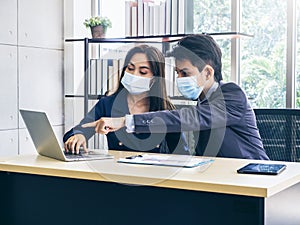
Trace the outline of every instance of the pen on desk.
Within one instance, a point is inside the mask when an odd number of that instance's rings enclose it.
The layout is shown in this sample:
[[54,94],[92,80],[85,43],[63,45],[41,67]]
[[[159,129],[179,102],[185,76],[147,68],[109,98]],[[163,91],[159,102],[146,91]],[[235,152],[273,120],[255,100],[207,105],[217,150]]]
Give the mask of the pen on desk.
[[136,155],[132,156],[124,157],[127,159],[134,159],[138,157],[144,157],[141,155]]

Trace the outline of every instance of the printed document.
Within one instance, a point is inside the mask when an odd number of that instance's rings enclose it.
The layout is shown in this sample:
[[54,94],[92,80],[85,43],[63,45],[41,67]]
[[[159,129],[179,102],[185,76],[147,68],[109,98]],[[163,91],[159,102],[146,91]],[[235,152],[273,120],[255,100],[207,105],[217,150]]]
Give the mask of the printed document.
[[135,155],[124,158],[121,158],[117,161],[120,163],[142,164],[150,165],[167,166],[183,167],[190,168],[195,167],[206,164],[211,163],[214,161],[213,159],[197,157],[190,156],[184,155],[161,154],[160,154],[141,154],[139,155]]

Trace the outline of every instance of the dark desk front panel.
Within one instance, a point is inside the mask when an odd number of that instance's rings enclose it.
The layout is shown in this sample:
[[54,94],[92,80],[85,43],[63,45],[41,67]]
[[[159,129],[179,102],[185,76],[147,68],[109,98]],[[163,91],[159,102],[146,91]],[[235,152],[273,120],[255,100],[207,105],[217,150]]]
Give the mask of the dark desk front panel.
[[0,214],[1,224],[14,225],[57,225],[61,224],[66,225],[73,225],[77,224],[86,225],[161,225],[218,225],[222,224],[235,225],[259,225],[264,223],[264,199],[251,197],[182,190],[142,186],[125,185],[116,183],[102,182],[74,179],[13,173],[0,172],[1,208]]

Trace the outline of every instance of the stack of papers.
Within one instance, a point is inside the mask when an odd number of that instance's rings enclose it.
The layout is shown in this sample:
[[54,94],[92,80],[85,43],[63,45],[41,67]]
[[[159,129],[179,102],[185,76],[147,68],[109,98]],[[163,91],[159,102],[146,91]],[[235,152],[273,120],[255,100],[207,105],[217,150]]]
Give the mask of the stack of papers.
[[190,168],[213,162],[213,159],[195,157],[191,156],[183,155],[174,155],[150,154],[143,154],[141,155],[137,155],[124,158],[121,158],[117,161],[120,163],[142,164],[150,165],[167,166],[183,167]]

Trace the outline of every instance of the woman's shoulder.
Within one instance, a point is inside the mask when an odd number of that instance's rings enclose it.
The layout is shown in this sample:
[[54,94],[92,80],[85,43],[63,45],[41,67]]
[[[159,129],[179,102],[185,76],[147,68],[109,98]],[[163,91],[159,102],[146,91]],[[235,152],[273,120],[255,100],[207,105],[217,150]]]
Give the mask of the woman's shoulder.
[[103,97],[97,102],[97,106],[95,107],[100,107],[108,109],[113,107],[113,105],[122,107],[125,104],[127,104],[126,97],[123,93],[114,93],[114,94],[107,96]]
[[111,96],[105,96],[100,98],[97,103],[96,106],[101,107],[106,107],[112,105],[114,101],[115,97],[114,95],[109,95]]
[[116,99],[117,94],[115,92],[114,94],[102,97],[99,99],[99,102],[103,103],[107,103],[112,102]]

